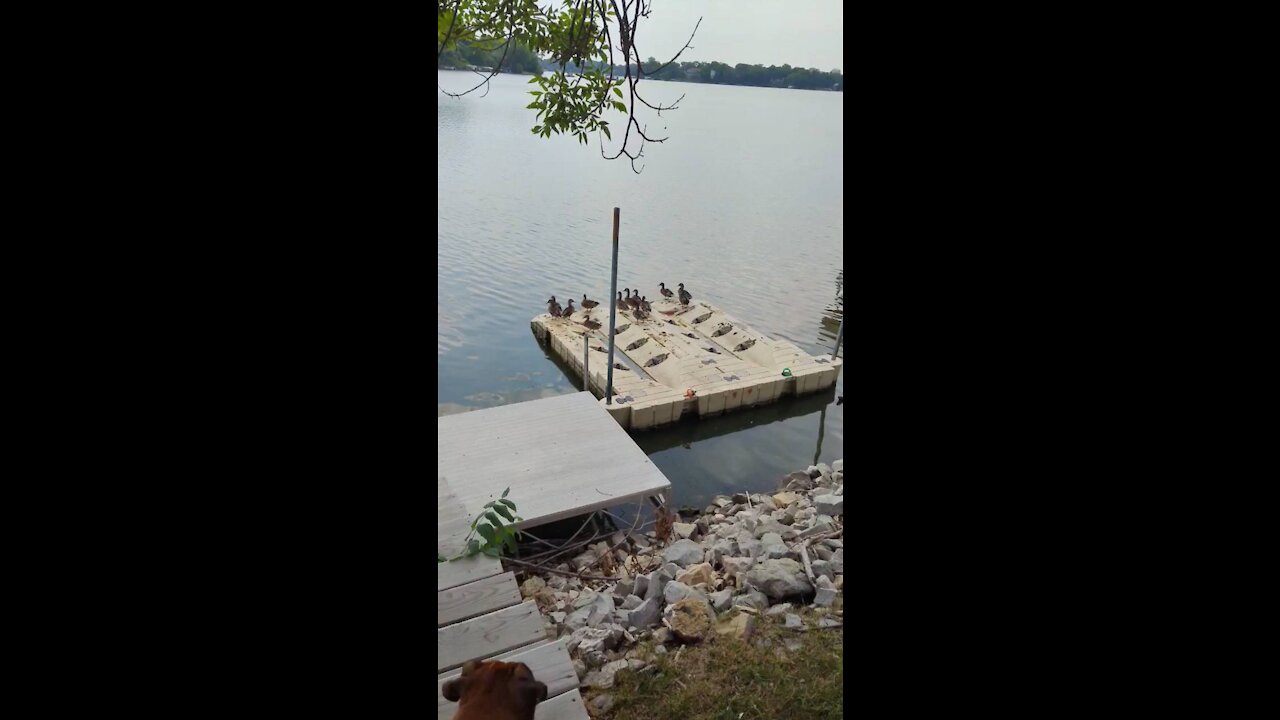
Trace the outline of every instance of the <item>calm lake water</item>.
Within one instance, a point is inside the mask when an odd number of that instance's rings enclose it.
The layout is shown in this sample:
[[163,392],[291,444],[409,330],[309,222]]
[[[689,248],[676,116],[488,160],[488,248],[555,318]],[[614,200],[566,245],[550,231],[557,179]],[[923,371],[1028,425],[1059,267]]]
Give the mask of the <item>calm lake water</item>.
[[[831,351],[843,311],[843,93],[658,82],[640,84],[649,101],[668,103],[685,93],[679,110],[647,116],[650,136],[671,136],[664,144],[646,144],[643,173],[635,175],[626,161],[603,161],[596,139],[584,146],[566,137],[536,138],[527,76],[495,77],[488,94],[455,99],[438,93],[438,415],[579,391],[579,387],[544,351],[529,328],[532,316],[545,311],[547,297],[605,300],[608,295],[613,207],[621,208],[618,288],[637,287],[651,299],[658,295],[658,283],[679,284],[765,334],[789,340],[812,354]],[[778,477],[790,471],[843,457],[844,406],[835,403],[844,393],[844,371],[832,393],[789,399],[768,407],[632,435],[672,482],[676,503],[702,507],[717,493],[772,490]],[[476,81],[472,73],[439,71],[439,85],[457,93]],[[625,119],[620,114],[610,121],[619,140]],[[547,433],[574,433],[575,427],[547,427]]]

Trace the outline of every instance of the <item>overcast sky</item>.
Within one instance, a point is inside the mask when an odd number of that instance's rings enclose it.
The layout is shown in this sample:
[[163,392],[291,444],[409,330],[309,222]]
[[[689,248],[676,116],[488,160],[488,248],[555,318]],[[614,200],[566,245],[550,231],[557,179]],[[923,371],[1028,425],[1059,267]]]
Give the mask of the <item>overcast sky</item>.
[[699,17],[704,18],[690,49],[679,60],[717,61],[729,64],[789,65],[826,71],[838,68],[843,71],[843,3],[837,0],[652,0],[652,14],[648,19],[642,18],[637,33],[637,45],[644,59],[653,56],[664,63],[685,44]]

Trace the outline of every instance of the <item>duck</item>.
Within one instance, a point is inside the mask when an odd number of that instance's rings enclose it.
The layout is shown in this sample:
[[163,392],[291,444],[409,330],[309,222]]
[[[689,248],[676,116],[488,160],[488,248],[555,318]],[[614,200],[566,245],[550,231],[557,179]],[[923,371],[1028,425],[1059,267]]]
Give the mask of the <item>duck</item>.
[[630,308],[631,304],[631,296],[629,288],[624,288],[624,292],[626,293],[626,297],[622,301],[622,306],[625,308]]
[[581,303],[581,307],[585,309],[590,309],[595,307],[599,304],[597,301],[589,300],[584,292],[583,298]]
[[641,306],[640,305],[640,296],[637,290],[628,300],[630,306],[633,311],[639,310]]
[[688,305],[691,300],[691,294],[684,289],[683,283],[679,283],[678,290],[679,299],[682,305]]
[[561,309],[554,295],[548,299],[548,313],[553,317],[560,317]]
[[640,300],[640,308],[647,314],[651,312],[653,307],[648,303],[647,298],[642,296]]
[[573,306],[574,299],[570,298],[567,302],[567,305],[561,313],[561,317],[569,319],[575,310]]
[[597,330],[601,328],[601,323],[597,322],[589,317],[581,324],[589,330]]
[[660,292],[663,297],[670,298],[674,296],[674,292],[669,289],[665,288],[665,284],[660,282]]

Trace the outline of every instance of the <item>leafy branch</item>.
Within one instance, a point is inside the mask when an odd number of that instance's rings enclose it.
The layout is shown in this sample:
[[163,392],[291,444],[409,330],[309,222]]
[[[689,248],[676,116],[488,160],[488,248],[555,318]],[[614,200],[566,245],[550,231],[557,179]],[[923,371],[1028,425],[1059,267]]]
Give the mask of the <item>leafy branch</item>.
[[438,563],[482,554],[497,558],[502,556],[505,550],[507,554],[513,554],[516,549],[516,541],[523,536],[512,524],[523,520],[516,512],[516,504],[507,497],[511,488],[507,487],[503,492],[500,498],[486,503],[480,515],[471,522],[469,532],[464,539],[465,549],[454,558],[447,558],[438,552]]

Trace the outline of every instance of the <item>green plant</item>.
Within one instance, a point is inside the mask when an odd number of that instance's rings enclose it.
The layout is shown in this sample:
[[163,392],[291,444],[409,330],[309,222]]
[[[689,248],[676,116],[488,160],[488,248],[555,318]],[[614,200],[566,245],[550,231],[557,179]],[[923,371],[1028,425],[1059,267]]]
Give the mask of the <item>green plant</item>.
[[507,487],[503,492],[500,498],[486,503],[480,515],[472,521],[468,534],[464,540],[466,544],[465,549],[458,555],[452,558],[447,558],[438,552],[438,563],[483,554],[496,558],[502,556],[504,548],[509,554],[516,550],[516,540],[522,536],[519,530],[509,523],[521,522],[522,518],[516,514],[516,504],[507,497],[511,488]]

